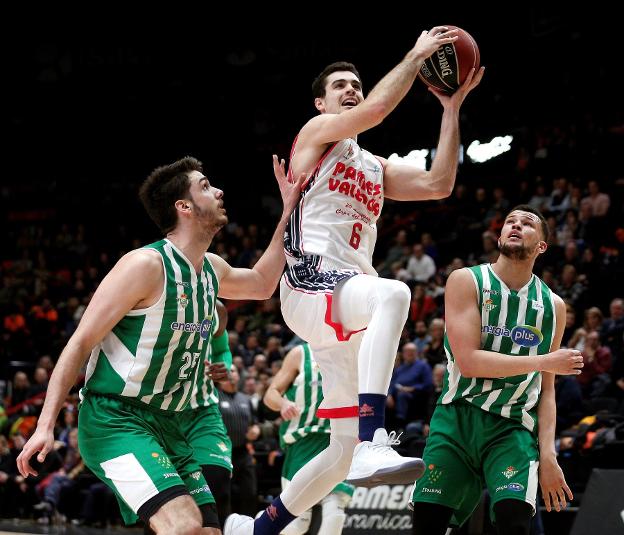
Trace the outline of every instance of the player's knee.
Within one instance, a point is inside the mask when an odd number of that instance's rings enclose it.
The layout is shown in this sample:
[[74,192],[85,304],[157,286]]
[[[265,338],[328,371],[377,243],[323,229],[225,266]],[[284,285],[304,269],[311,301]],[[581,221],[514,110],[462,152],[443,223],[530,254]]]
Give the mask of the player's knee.
[[387,287],[383,289],[382,296],[385,303],[395,308],[399,311],[406,314],[408,312],[411,299],[411,293],[408,286],[404,282],[392,280],[393,281],[388,281]]
[[332,466],[331,476],[339,483],[345,479],[349,472],[357,440],[352,437],[339,436],[330,438],[330,444],[326,451],[330,458],[329,460]]
[[196,518],[194,515],[190,517],[182,515],[180,515],[175,521],[170,523],[169,525],[161,523],[152,524],[154,531],[157,535],[200,535],[202,531],[202,523],[200,518]]
[[202,522],[194,518],[193,518],[181,521],[181,525],[172,532],[173,534],[178,535],[200,535],[202,530]]
[[302,535],[308,532],[311,524],[312,514],[312,510],[307,510],[285,527],[280,533],[282,535]]

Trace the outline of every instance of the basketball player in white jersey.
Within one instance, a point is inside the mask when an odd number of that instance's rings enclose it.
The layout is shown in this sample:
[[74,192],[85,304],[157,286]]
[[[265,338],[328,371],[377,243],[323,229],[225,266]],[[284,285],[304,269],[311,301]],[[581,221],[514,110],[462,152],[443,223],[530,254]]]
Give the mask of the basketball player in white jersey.
[[322,373],[324,399],[317,416],[331,419],[331,444],[296,474],[286,489],[257,520],[232,514],[225,525],[224,534],[275,535],[294,518],[325,497],[342,479],[363,487],[389,483],[411,483],[425,469],[421,459],[400,457],[390,446],[399,442],[384,430],[384,408],[400,334],[408,314],[410,291],[402,281],[379,279],[371,263],[376,237],[376,225],[385,197],[396,200],[411,201],[446,198],[451,193],[457,173],[459,143],[459,109],[467,94],[479,84],[484,71],[471,71],[463,85],[452,96],[432,90],[444,108],[436,157],[429,172],[409,165],[391,163],[358,147],[357,135],[381,123],[408,92],[424,60],[445,44],[457,40],[456,31],[438,27],[423,32],[402,62],[385,76],[364,100],[360,76],[353,65],[342,62],[329,65],[313,83],[314,103],[320,114],[303,126],[293,146],[289,172],[295,176],[307,172],[299,206],[294,210],[284,239],[288,268],[280,283],[282,312],[287,325],[311,346]]

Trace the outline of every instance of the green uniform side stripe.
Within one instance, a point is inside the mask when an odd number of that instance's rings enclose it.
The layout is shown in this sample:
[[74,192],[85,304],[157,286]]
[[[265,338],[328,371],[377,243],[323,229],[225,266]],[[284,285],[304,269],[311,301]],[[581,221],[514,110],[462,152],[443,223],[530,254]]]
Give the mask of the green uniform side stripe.
[[112,330],[112,331],[126,347],[131,354],[136,356],[138,345],[141,337],[141,333],[146,317],[144,314],[139,316],[127,316],[124,322],[119,322]]
[[312,363],[310,357],[309,346],[305,343],[302,347],[303,351],[303,356],[302,360],[304,377],[304,400],[306,401],[305,406],[300,416],[300,422],[304,425],[308,423],[308,416],[311,408],[314,409],[308,402],[311,398],[311,388],[310,384],[312,380]]
[[542,324],[542,332],[551,333],[551,337],[545,336],[538,348],[537,354],[545,354],[550,352],[556,329],[556,309],[552,293],[543,281],[540,280],[542,296],[542,301],[544,308],[549,304],[552,308],[552,315],[550,318],[546,317]]
[[[197,330],[188,336],[185,344],[179,349],[184,350],[182,356],[185,360],[186,356],[190,351],[191,357],[191,367],[185,371],[185,377],[182,378],[179,371],[177,379],[178,388],[172,397],[171,406],[176,407],[176,410],[181,410],[188,402],[192,393],[192,388],[197,380],[197,376],[200,366],[200,362],[203,361],[203,340]],[[195,295],[191,294],[193,307],[187,306],[185,309],[187,321],[196,324],[202,321],[206,315],[205,310],[206,297],[204,293],[203,286],[194,272],[189,268],[189,276],[193,287],[197,288]],[[196,340],[199,340],[198,349],[201,351],[193,353],[192,349]]]
[[[169,391],[169,395],[163,401],[162,408],[176,407],[183,393],[183,385],[180,375],[183,367],[187,366],[187,351],[198,332],[182,332],[178,342],[175,347],[171,356],[171,365],[166,376],[164,388]],[[172,254],[180,270],[182,281],[190,285],[184,288],[183,293],[189,301],[195,305],[197,296],[193,291],[193,282],[191,274],[191,269],[186,261],[176,250],[172,248]],[[197,312],[194,307],[186,306],[183,309],[185,323],[197,323]],[[192,366],[183,373],[188,373]],[[191,355],[191,360],[195,355]]]
[[98,357],[97,363],[92,377],[89,382],[89,389],[95,391],[105,391],[110,388],[112,383],[117,390],[120,391],[124,388],[124,378],[120,377],[118,373],[114,370],[104,352],[100,350]]
[[[157,384],[166,351],[173,338],[177,340],[178,331],[172,331],[169,327],[170,323],[178,320],[166,311],[174,308],[178,297],[175,286],[173,289],[170,284],[166,284],[167,287],[162,321],[152,357],[152,363],[142,382],[138,397],[149,403]],[[169,257],[161,252],[164,268],[166,281],[175,280],[175,274],[173,265]]]

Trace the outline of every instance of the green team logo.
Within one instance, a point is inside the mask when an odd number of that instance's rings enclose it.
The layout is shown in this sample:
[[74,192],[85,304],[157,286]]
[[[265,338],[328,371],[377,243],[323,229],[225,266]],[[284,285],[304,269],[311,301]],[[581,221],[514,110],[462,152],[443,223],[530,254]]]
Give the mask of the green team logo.
[[511,479],[514,475],[518,473],[518,471],[512,466],[508,466],[502,473],[507,479]]
[[166,468],[171,468],[174,466],[171,462],[168,457],[158,454],[160,453],[153,452],[151,455],[161,467]]
[[433,464],[429,464],[428,467],[429,472],[428,477],[428,481],[431,483],[437,483],[441,476],[442,476],[443,472],[440,468],[438,468]]
[[483,302],[483,309],[487,312],[489,312],[493,310],[498,305],[494,304],[494,303],[492,299],[488,299]]
[[513,328],[510,334],[513,342],[523,347],[533,347],[539,345],[543,340],[543,335],[540,330],[533,326],[527,325],[518,325]]

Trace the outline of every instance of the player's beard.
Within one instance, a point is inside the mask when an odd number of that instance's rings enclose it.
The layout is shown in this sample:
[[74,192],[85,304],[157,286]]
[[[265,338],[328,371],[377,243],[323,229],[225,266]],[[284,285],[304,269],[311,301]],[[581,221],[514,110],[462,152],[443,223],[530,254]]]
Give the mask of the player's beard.
[[207,210],[201,208],[194,203],[194,210],[195,214],[202,222],[202,227],[207,235],[210,239],[222,228],[228,223],[228,216],[219,212],[211,213]]
[[500,249],[500,253],[504,256],[512,260],[526,260],[529,256],[531,252],[531,248],[522,244],[511,244],[507,242],[501,245]]

